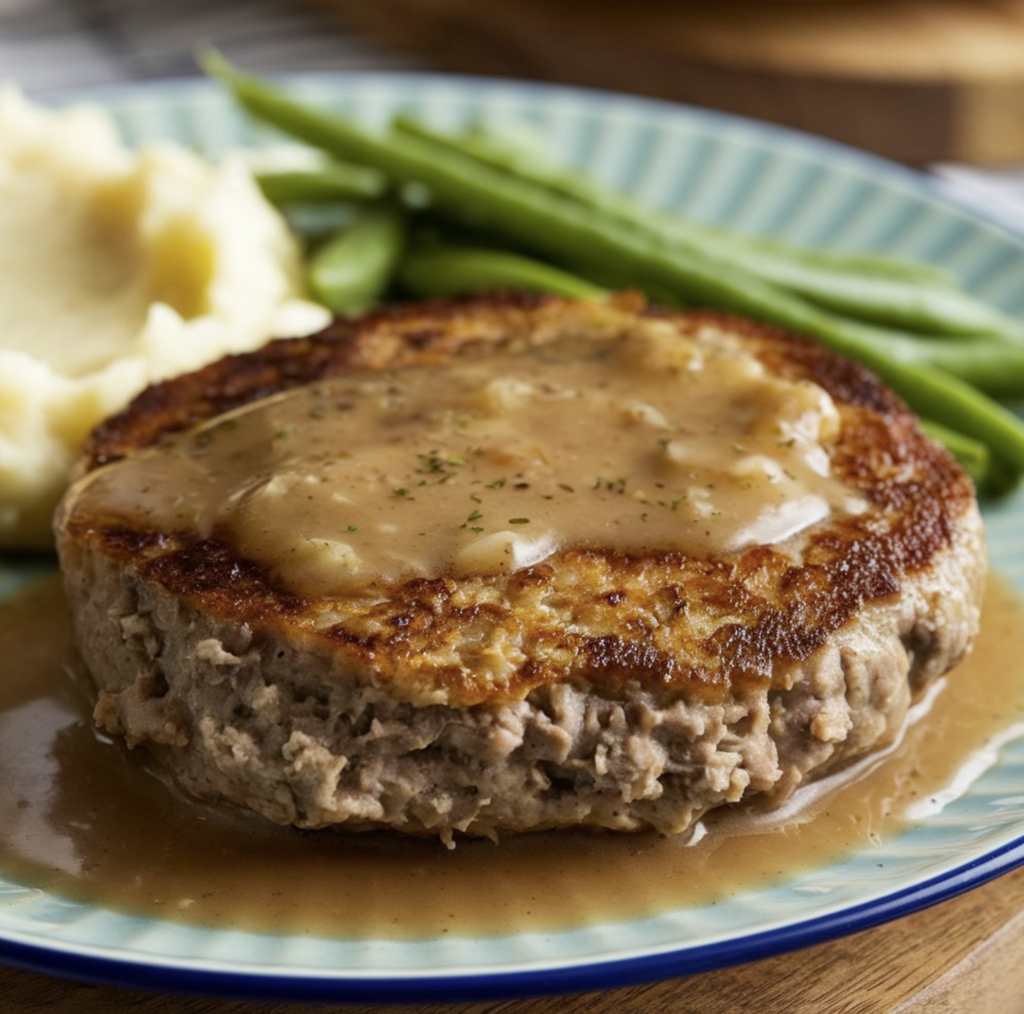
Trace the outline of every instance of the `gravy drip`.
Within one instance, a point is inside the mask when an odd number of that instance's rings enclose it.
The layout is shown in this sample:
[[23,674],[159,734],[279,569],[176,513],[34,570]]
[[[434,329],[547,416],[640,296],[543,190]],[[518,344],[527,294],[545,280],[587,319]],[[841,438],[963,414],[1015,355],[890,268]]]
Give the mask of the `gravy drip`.
[[489,841],[461,841],[453,852],[432,840],[406,840],[385,834],[353,835],[280,829],[252,817],[200,805],[175,793],[146,764],[145,756],[95,732],[86,681],[77,661],[59,579],[53,576],[0,606],[0,873],[16,882],[125,912],[210,926],[346,937],[404,938],[549,930],[640,917],[683,906],[706,904],[834,860],[851,850],[867,848],[911,823],[915,813],[938,809],[949,789],[995,735],[1024,719],[1024,611],[1011,590],[991,580],[977,647],[932,701],[927,717],[910,726],[899,749],[808,795],[799,812],[722,814],[706,821],[707,833],[694,844],[649,834],[597,836],[579,833],[546,833]]
[[484,355],[468,353],[442,365],[344,375],[260,401],[91,474],[79,485],[72,510],[87,516],[123,516],[146,529],[225,538],[241,556],[268,565],[285,586],[306,596],[358,594],[374,583],[420,575],[502,573],[537,563],[564,546],[584,546],[631,552],[682,550],[692,555],[719,554],[782,541],[831,515],[863,509],[848,488],[830,475],[828,445],[838,431],[838,410],[827,393],[814,383],[773,375],[731,336],[709,328],[693,337],[652,319],[609,338],[571,338]]

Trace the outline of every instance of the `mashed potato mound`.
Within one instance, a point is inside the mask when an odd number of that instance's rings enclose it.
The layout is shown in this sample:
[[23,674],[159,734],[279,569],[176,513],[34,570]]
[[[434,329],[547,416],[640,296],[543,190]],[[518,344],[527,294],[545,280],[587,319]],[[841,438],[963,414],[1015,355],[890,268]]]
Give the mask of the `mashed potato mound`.
[[51,515],[85,434],[105,416],[117,410],[148,383],[198,367],[225,354],[252,349],[271,337],[306,334],[326,324],[327,311],[301,298],[300,252],[281,217],[266,203],[243,162],[229,160],[215,168],[187,150],[164,144],[128,150],[105,111],[83,106],[54,111],[28,102],[16,89],[0,89],[0,548],[39,548],[51,545]]

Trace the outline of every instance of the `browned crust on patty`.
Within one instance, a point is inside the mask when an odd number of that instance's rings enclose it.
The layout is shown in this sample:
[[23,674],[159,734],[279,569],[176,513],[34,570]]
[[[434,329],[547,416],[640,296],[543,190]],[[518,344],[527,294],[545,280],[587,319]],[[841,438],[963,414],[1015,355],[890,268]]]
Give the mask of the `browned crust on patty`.
[[[661,695],[717,700],[746,688],[790,686],[797,668],[866,605],[893,600],[912,576],[925,572],[956,540],[965,519],[975,510],[973,486],[955,460],[922,434],[912,413],[870,372],[820,347],[768,326],[711,312],[659,314],[687,331],[711,324],[741,337],[770,370],[787,377],[812,379],[830,393],[841,411],[841,433],[832,452],[832,471],[870,504],[866,514],[832,519],[809,533],[796,559],[784,548],[759,547],[725,557],[697,558],[669,551],[623,556],[608,551],[569,549],[538,565],[501,577],[414,579],[387,589],[387,596],[350,602],[336,622],[324,623],[327,605],[282,590],[263,567],[237,557],[226,543],[140,529],[127,518],[76,518],[65,534],[220,621],[232,622],[347,659],[352,674],[391,688],[398,698],[463,706],[522,698],[536,687],[564,681],[612,698],[629,682]],[[433,362],[542,331],[558,317],[597,312],[632,313],[630,303],[594,311],[550,297],[486,297],[396,308],[359,321],[341,322],[310,338],[281,341],[149,389],[93,433],[86,448],[85,469],[95,468],[208,418],[272,393],[344,371]],[[511,673],[489,674],[481,647],[514,640],[523,658]]]

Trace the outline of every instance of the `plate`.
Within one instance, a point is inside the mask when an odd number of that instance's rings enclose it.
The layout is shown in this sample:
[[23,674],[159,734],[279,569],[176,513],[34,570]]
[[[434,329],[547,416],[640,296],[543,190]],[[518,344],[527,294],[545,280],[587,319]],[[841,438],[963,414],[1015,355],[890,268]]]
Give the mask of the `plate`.
[[[0,960],[25,968],[119,985],[264,999],[447,1001],[599,989],[704,971],[796,949],[899,917],[967,890],[1024,862],[1024,735],[1002,744],[997,761],[960,798],[912,830],[844,860],[705,908],[682,909],[639,921],[583,926],[572,931],[400,942],[370,939],[351,941],[209,929],[135,917],[73,902],[0,878]],[[954,271],[974,291],[1011,314],[1024,315],[1024,239],[945,197],[938,181],[841,146],[767,125],[661,102],[571,88],[418,74],[301,75],[286,82],[302,97],[336,107],[371,125],[401,109],[451,127],[476,117],[534,124],[559,159],[588,166],[599,178],[646,201],[740,229],[827,247],[884,251],[937,263]],[[197,81],[99,90],[80,96],[110,107],[129,140],[170,138],[215,156],[237,147],[271,143],[274,138],[247,125],[216,86]],[[1008,582],[1024,592],[1024,493],[985,510],[993,557]],[[8,593],[40,565],[0,563],[0,595]]]

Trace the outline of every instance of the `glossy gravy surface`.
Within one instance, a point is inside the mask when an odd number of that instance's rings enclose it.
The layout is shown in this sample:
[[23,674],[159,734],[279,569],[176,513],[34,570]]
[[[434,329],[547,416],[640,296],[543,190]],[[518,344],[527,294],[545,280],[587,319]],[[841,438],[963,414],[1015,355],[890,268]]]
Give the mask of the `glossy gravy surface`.
[[95,472],[80,483],[71,511],[94,517],[123,514],[155,530],[224,536],[242,556],[269,565],[285,585],[308,595],[342,595],[371,583],[416,575],[502,573],[538,562],[565,545],[597,546],[629,552],[679,549],[698,556],[782,541],[830,515],[862,508],[848,488],[829,475],[829,444],[838,431],[838,411],[828,394],[814,383],[775,376],[731,337],[712,330],[692,337],[654,320],[638,323],[611,338],[563,338],[548,344],[457,357],[447,364],[341,376],[269,398]]
[[145,765],[145,756],[95,734],[86,680],[78,667],[59,581],[54,576],[0,606],[0,874],[19,883],[133,913],[215,926],[351,937],[413,938],[447,933],[478,934],[562,929],[589,922],[634,918],[682,906],[708,903],[866,848],[912,821],[914,812],[940,808],[944,794],[993,736],[1024,719],[1024,611],[1012,591],[992,581],[976,650],[933,699],[925,717],[911,725],[899,749],[825,791],[814,790],[797,812],[778,814],[735,813],[706,821],[706,834],[693,844],[649,834],[614,836],[556,833],[507,838],[500,842],[462,842],[451,852],[435,841],[285,830],[183,799]]

